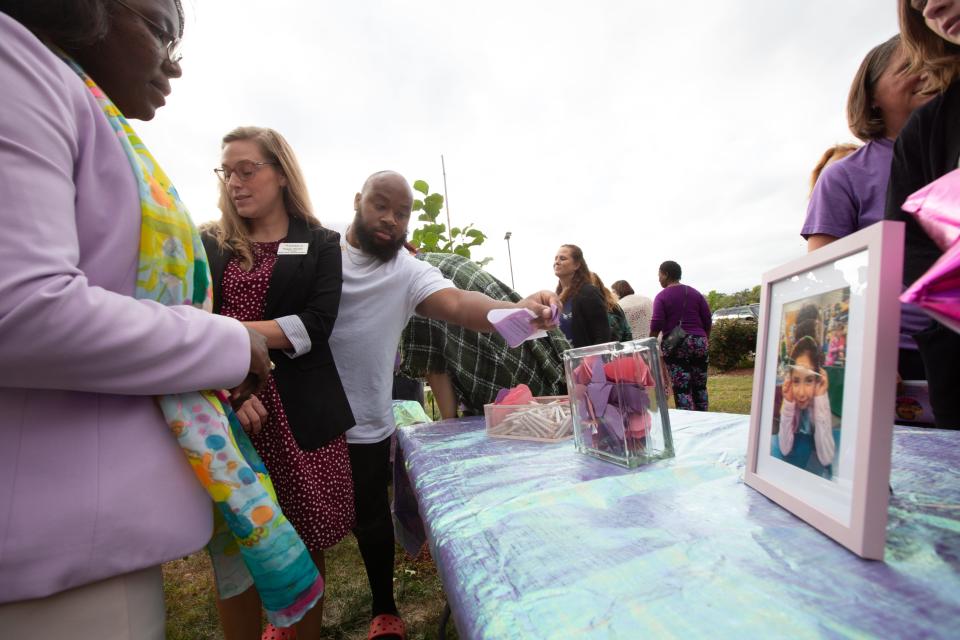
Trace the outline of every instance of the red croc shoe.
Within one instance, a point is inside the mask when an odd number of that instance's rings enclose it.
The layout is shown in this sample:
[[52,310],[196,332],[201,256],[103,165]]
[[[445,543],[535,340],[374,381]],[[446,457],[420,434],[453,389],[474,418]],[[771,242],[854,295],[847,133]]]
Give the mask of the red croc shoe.
[[293,627],[279,628],[269,623],[261,636],[261,640],[295,640],[296,636],[296,632]]
[[390,635],[398,635],[402,640],[406,640],[405,630],[405,626],[401,618],[397,616],[388,614],[381,614],[373,619],[371,622],[367,639],[372,640]]

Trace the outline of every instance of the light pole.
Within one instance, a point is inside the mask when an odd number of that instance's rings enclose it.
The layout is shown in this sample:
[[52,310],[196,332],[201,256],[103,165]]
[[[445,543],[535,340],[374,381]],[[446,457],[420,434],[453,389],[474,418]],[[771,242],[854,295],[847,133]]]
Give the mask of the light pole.
[[510,248],[510,241],[512,234],[510,231],[507,231],[504,237],[507,244],[508,254],[508,260],[510,269],[511,281],[511,287],[515,289],[514,278],[512,263],[512,256]]

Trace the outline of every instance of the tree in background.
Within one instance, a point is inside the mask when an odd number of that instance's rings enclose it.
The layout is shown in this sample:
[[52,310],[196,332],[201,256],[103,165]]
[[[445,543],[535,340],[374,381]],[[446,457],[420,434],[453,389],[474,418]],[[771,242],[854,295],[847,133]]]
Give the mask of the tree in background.
[[[424,196],[422,200],[418,198],[413,201],[413,211],[421,211],[418,220],[424,225],[412,231],[411,244],[421,251],[433,253],[454,253],[471,260],[471,248],[481,245],[488,237],[471,223],[463,227],[452,227],[448,230],[447,225],[437,220],[444,206],[444,197],[437,193],[430,193],[429,184],[422,180],[418,180],[413,183],[413,188]],[[488,257],[475,262],[482,267],[489,263],[493,258]]]
[[730,294],[726,294],[720,293],[715,290],[711,290],[706,296],[711,311],[716,311],[720,309],[725,309],[730,307],[743,306],[760,302],[760,284],[750,289],[746,289]]

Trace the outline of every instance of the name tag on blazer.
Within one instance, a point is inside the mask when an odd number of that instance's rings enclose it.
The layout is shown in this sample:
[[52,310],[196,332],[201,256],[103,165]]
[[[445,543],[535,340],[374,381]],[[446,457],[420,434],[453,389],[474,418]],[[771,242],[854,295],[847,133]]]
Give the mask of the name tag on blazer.
[[308,252],[308,243],[288,243],[284,242],[279,244],[277,254],[278,256],[287,255],[306,255]]

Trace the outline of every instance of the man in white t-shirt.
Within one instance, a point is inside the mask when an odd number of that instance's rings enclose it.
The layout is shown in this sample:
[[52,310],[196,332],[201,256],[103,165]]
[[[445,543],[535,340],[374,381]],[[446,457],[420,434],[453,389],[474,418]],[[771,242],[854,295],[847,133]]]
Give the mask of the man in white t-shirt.
[[338,317],[329,343],[357,425],[346,432],[353,475],[357,522],[354,530],[373,594],[371,630],[401,631],[403,627],[393,597],[394,537],[388,494],[390,437],[395,429],[391,396],[394,360],[402,331],[413,313],[483,332],[494,331],[486,317],[489,309],[525,306],[538,314],[537,326],[546,328],[554,295],[543,291],[517,304],[494,300],[480,293],[458,290],[437,268],[414,258],[404,248],[414,195],[407,181],[396,172],[384,171],[371,175],[355,198],[355,217],[343,241],[343,283]]

